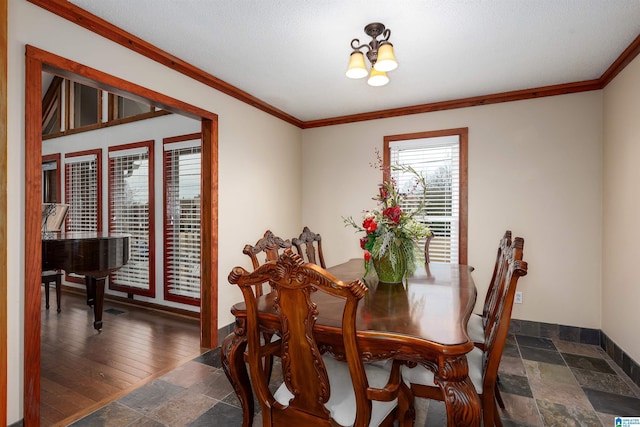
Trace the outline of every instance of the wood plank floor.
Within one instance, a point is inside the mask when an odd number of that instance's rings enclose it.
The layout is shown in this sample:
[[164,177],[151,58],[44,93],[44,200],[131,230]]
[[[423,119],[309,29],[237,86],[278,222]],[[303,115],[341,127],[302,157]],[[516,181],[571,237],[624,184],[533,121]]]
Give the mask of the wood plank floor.
[[41,426],[66,425],[115,399],[161,375],[200,354],[199,339],[199,321],[193,319],[113,302],[105,301],[102,333],[93,330],[93,310],[86,305],[86,299],[83,295],[67,292],[62,295],[61,313],[56,313],[55,292],[52,288],[50,310],[44,310],[44,291],[42,299],[41,370]]

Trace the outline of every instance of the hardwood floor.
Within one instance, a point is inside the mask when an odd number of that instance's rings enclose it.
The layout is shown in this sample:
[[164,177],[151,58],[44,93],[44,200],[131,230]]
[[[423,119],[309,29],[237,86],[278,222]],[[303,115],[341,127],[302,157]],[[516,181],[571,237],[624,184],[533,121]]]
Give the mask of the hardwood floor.
[[200,354],[200,333],[198,320],[113,302],[105,301],[102,333],[93,330],[93,310],[86,305],[85,295],[68,292],[62,294],[61,313],[56,313],[55,292],[52,288],[50,310],[44,310],[44,290],[42,297],[41,372],[41,426],[65,425],[116,399]]

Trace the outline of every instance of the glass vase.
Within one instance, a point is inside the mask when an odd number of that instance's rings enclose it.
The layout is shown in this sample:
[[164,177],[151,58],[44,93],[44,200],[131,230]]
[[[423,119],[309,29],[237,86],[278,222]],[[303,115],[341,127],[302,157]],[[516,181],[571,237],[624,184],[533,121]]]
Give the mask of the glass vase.
[[[405,258],[403,253],[399,246],[395,245],[390,245],[382,256],[372,258],[374,268],[380,282],[385,283],[402,283],[402,281],[407,272],[407,267]],[[392,261],[395,257],[395,262]]]

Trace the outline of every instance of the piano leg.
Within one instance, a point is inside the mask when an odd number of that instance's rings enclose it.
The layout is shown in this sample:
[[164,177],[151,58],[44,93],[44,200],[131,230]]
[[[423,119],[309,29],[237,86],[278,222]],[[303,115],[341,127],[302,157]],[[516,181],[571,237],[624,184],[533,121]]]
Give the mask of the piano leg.
[[87,305],[91,307],[93,307],[95,303],[95,297],[96,293],[95,284],[95,279],[92,278],[88,276],[85,276],[85,281],[87,293]]
[[100,332],[102,328],[102,317],[104,301],[105,277],[97,278],[86,276],[85,280],[87,288],[87,304],[91,299],[94,312],[94,329]]

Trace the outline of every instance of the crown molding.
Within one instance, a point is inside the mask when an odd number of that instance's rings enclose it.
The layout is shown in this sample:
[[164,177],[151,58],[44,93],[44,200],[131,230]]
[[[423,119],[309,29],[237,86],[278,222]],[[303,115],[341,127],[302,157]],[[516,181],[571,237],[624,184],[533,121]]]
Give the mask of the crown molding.
[[640,53],[640,35],[629,45],[599,79],[554,85],[445,101],[329,118],[307,121],[303,121],[249,94],[125,31],[65,0],[27,0],[38,6],[172,69],[293,125],[302,129],[321,127],[438,111],[485,105],[603,89]]

